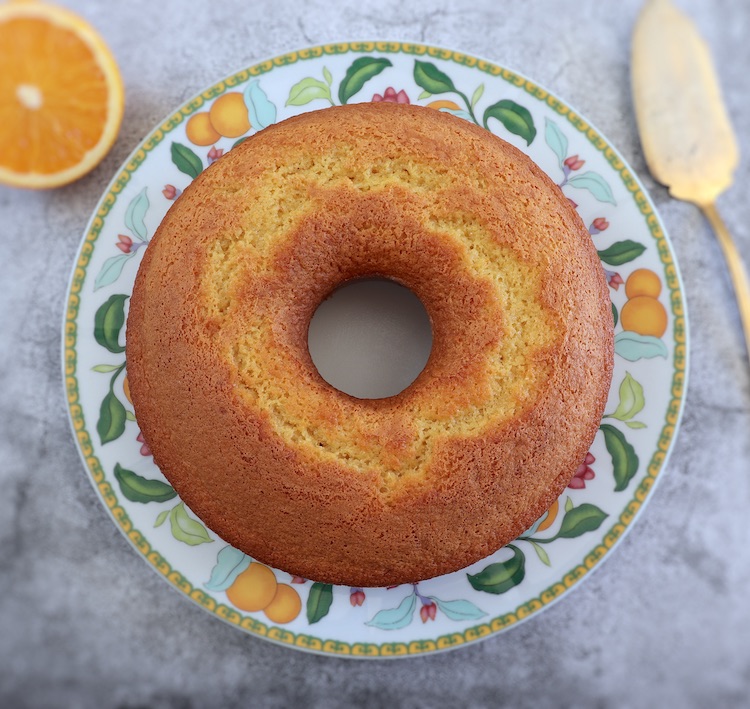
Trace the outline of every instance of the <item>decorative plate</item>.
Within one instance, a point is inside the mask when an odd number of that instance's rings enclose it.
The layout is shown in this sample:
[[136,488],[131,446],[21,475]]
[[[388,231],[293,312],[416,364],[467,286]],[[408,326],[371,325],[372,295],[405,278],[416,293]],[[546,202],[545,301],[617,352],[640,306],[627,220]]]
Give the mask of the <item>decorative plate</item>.
[[[96,490],[116,523],[140,554],[176,588],[214,615],[251,633],[286,645],[326,654],[367,657],[404,656],[454,648],[512,627],[563,596],[596,567],[623,536],[651,494],[670,451],[679,422],[686,381],[687,322],[679,275],[672,248],[647,195],[629,167],[595,128],[556,97],[524,77],[485,60],[437,47],[395,42],[351,42],[314,47],[266,60],[232,75],[193,98],[154,129],[123,166],[106,191],[88,225],[71,275],[64,329],[64,367],[68,406],[76,440]],[[295,577],[256,562],[219,539],[184,505],[156,468],[135,421],[129,397],[124,341],[128,301],[141,257],[164,214],[183,189],[203,169],[251,133],[298,113],[338,104],[368,101],[414,103],[453,113],[490,130],[529,154],[552,178],[577,207],[598,250],[609,284],[616,330],[616,368],[605,415],[593,446],[564,494],[543,517],[513,543],[462,571],[416,584],[384,589],[334,587]]]

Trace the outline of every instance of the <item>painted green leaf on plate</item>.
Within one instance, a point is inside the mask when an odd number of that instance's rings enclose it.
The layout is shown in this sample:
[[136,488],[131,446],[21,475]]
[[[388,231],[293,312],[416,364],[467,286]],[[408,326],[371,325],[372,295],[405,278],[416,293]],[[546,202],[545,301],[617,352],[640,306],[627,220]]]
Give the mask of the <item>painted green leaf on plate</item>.
[[644,252],[646,247],[642,244],[629,240],[624,240],[613,244],[606,249],[598,251],[598,255],[601,261],[613,266],[619,266],[629,262],[637,258]]
[[612,306],[612,310],[614,325],[616,327],[618,323],[619,319],[619,315],[616,307],[613,302],[611,305]]
[[452,620],[473,620],[483,617],[487,614],[468,600],[458,600],[444,601],[433,596],[429,597],[446,616]]
[[248,568],[251,562],[251,558],[239,550],[231,546],[226,546],[221,549],[217,555],[217,562],[211,572],[209,581],[204,584],[205,588],[212,591],[225,591],[231,586],[239,575],[241,573]]
[[92,367],[92,371],[99,373],[110,373],[116,370],[120,369],[121,365],[112,365],[103,364]]
[[540,560],[543,563],[548,566],[552,565],[551,564],[549,557],[546,551],[542,546],[535,542],[531,540],[526,540],[531,543]]
[[523,581],[525,574],[525,556],[522,551],[513,545],[508,544],[506,548],[513,550],[513,556],[506,561],[491,564],[476,575],[467,574],[467,578],[474,589],[480,591],[495,594],[500,594],[506,592]]
[[442,72],[432,63],[416,60],[413,74],[415,82],[426,92],[430,94],[437,94],[449,92],[456,92],[455,86],[449,76]]
[[329,85],[317,79],[311,77],[307,77],[298,82],[291,87],[285,106],[302,106],[307,104],[316,99],[324,99],[331,102],[331,94]]
[[357,59],[351,64],[347,70],[344,78],[339,86],[338,98],[341,104],[345,104],[362,89],[365,83],[375,76],[379,74],[387,67],[393,66],[391,61],[385,58],[373,57],[361,57]]
[[567,184],[575,188],[588,190],[598,201],[609,203],[616,205],[616,202],[610,186],[602,176],[595,172],[590,171],[583,173],[574,175],[568,178]]
[[534,125],[533,118],[528,110],[515,102],[508,99],[504,99],[490,106],[484,111],[483,122],[485,128],[489,129],[488,123],[490,118],[495,118],[511,133],[519,136],[526,141],[529,146],[532,143],[536,135],[536,129]]
[[252,127],[257,130],[261,130],[276,122],[276,107],[268,98],[265,92],[260,86],[260,80],[256,79],[249,83],[244,90],[243,95],[248,111],[248,116]]
[[121,330],[125,322],[124,304],[129,296],[124,294],[111,295],[108,300],[97,309],[94,320],[94,336],[97,343],[112,353],[121,353],[125,351],[125,347],[119,344],[119,338]]
[[615,491],[622,491],[626,489],[629,483],[638,470],[639,460],[632,445],[627,441],[624,435],[620,430],[609,424],[601,424],[600,429],[604,435],[606,447],[612,459],[615,484]]
[[469,121],[469,122],[473,122],[473,120],[470,113],[463,109],[453,109],[444,107],[439,109],[441,113],[442,112],[449,113],[451,114]]
[[148,479],[122,467],[118,462],[114,469],[114,474],[119,484],[122,493],[129,501],[143,503],[168,501],[176,497],[176,492],[170,485],[160,480]]
[[120,254],[106,259],[94,282],[94,291],[113,283],[119,278],[126,262],[130,260],[135,254],[135,252],[125,254]]
[[178,540],[192,546],[213,542],[206,529],[201,523],[189,516],[183,502],[181,502],[172,509],[169,517],[173,536]]
[[587,532],[596,530],[608,515],[595,505],[588,503],[584,503],[567,511],[563,519],[560,529],[555,538],[575,538]]
[[623,421],[628,421],[638,414],[645,407],[645,398],[642,385],[634,379],[630,373],[626,371],[626,375],[621,383],[619,389],[619,401],[617,409],[608,416]]
[[326,82],[329,86],[332,84],[333,78],[331,73],[328,69],[327,67],[323,67],[323,75]]
[[147,189],[145,186],[131,201],[127,208],[124,219],[127,228],[142,241],[146,241],[147,237],[147,232],[145,224],[145,216],[150,205],[147,195]]
[[614,339],[615,345],[615,353],[627,360],[633,362],[644,358],[649,359],[657,357],[668,358],[668,351],[666,345],[661,339],[653,336],[647,336],[629,331],[624,331],[617,334]]
[[173,142],[171,146],[171,155],[172,161],[179,170],[194,179],[203,171],[203,164],[200,158],[188,147],[179,143]]
[[126,421],[126,409],[110,388],[103,400],[100,409],[99,417],[97,423],[97,430],[102,444],[108,443],[117,439],[124,433]]
[[557,156],[560,169],[562,170],[564,166],[564,160],[566,159],[568,148],[568,139],[554,122],[545,117],[545,140],[547,144]]
[[308,622],[312,624],[317,622],[327,615],[330,609],[333,598],[333,588],[331,584],[324,584],[317,582],[312,585],[307,601],[306,611]]
[[473,109],[481,98],[484,93],[485,88],[483,83],[477,87],[472,96],[470,104]]
[[163,525],[167,518],[171,510],[167,509],[159,513],[156,519],[154,524],[154,528],[157,528]]
[[411,592],[408,596],[406,596],[396,608],[382,610],[377,613],[366,625],[384,630],[393,630],[402,628],[407,626],[412,620],[417,601],[415,592]]

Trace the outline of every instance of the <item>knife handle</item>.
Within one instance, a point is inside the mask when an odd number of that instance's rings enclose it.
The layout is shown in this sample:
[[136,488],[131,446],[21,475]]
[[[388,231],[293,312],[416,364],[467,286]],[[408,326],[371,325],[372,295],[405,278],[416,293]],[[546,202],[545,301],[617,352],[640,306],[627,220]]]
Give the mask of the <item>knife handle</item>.
[[743,326],[747,351],[750,358],[750,281],[740,255],[728,230],[717,210],[715,204],[710,204],[701,206],[717,237],[723,251],[733,283]]

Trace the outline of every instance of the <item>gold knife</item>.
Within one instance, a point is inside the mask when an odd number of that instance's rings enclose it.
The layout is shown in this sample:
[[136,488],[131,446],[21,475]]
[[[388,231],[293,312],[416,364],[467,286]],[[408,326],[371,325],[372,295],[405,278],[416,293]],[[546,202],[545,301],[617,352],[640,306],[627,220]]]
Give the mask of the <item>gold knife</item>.
[[750,356],[750,281],[735,244],[715,205],[717,197],[732,184],[733,174],[739,160],[739,150],[722,97],[709,50],[692,21],[668,0],[647,0],[635,26],[632,48],[632,84],[636,117],[647,164],[655,179],[668,187],[672,197],[694,203],[701,208],[719,239],[733,282],[744,331],[747,349]]

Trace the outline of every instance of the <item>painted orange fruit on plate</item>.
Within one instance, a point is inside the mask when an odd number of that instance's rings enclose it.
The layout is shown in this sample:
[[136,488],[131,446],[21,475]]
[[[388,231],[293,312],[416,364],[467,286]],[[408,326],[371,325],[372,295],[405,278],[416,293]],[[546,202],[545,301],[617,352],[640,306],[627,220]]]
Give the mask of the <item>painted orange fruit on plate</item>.
[[42,2],[11,2],[0,5],[0,168],[0,183],[27,188],[52,188],[69,183],[89,172],[102,160],[116,139],[122,119],[124,104],[124,91],[119,69],[108,47],[91,25],[74,13]]
[[215,144],[222,137],[216,130],[211,123],[210,117],[208,112],[201,112],[193,115],[188,121],[186,125],[186,136],[193,144],[201,146],[207,146]]
[[290,586],[286,584],[278,584],[276,593],[271,602],[265,609],[265,614],[271,622],[278,624],[285,624],[290,622],[296,618],[299,614],[301,609],[301,600],[299,594]]
[[654,271],[645,268],[641,268],[634,271],[628,278],[626,282],[625,290],[627,298],[632,298],[640,296],[646,296],[654,298],[658,298],[662,290],[662,286],[660,278]]
[[252,562],[236,579],[226,591],[227,598],[238,608],[244,611],[261,611],[271,604],[277,592],[277,582],[273,571],[268,567],[257,562]]
[[620,318],[624,329],[646,336],[651,336],[659,338],[663,336],[667,328],[667,314],[663,305],[655,298],[644,295],[633,297],[625,303],[620,312]]
[[214,130],[222,136],[233,138],[241,136],[251,128],[247,106],[241,93],[231,92],[223,95],[216,99],[212,105],[209,112],[210,123]]

